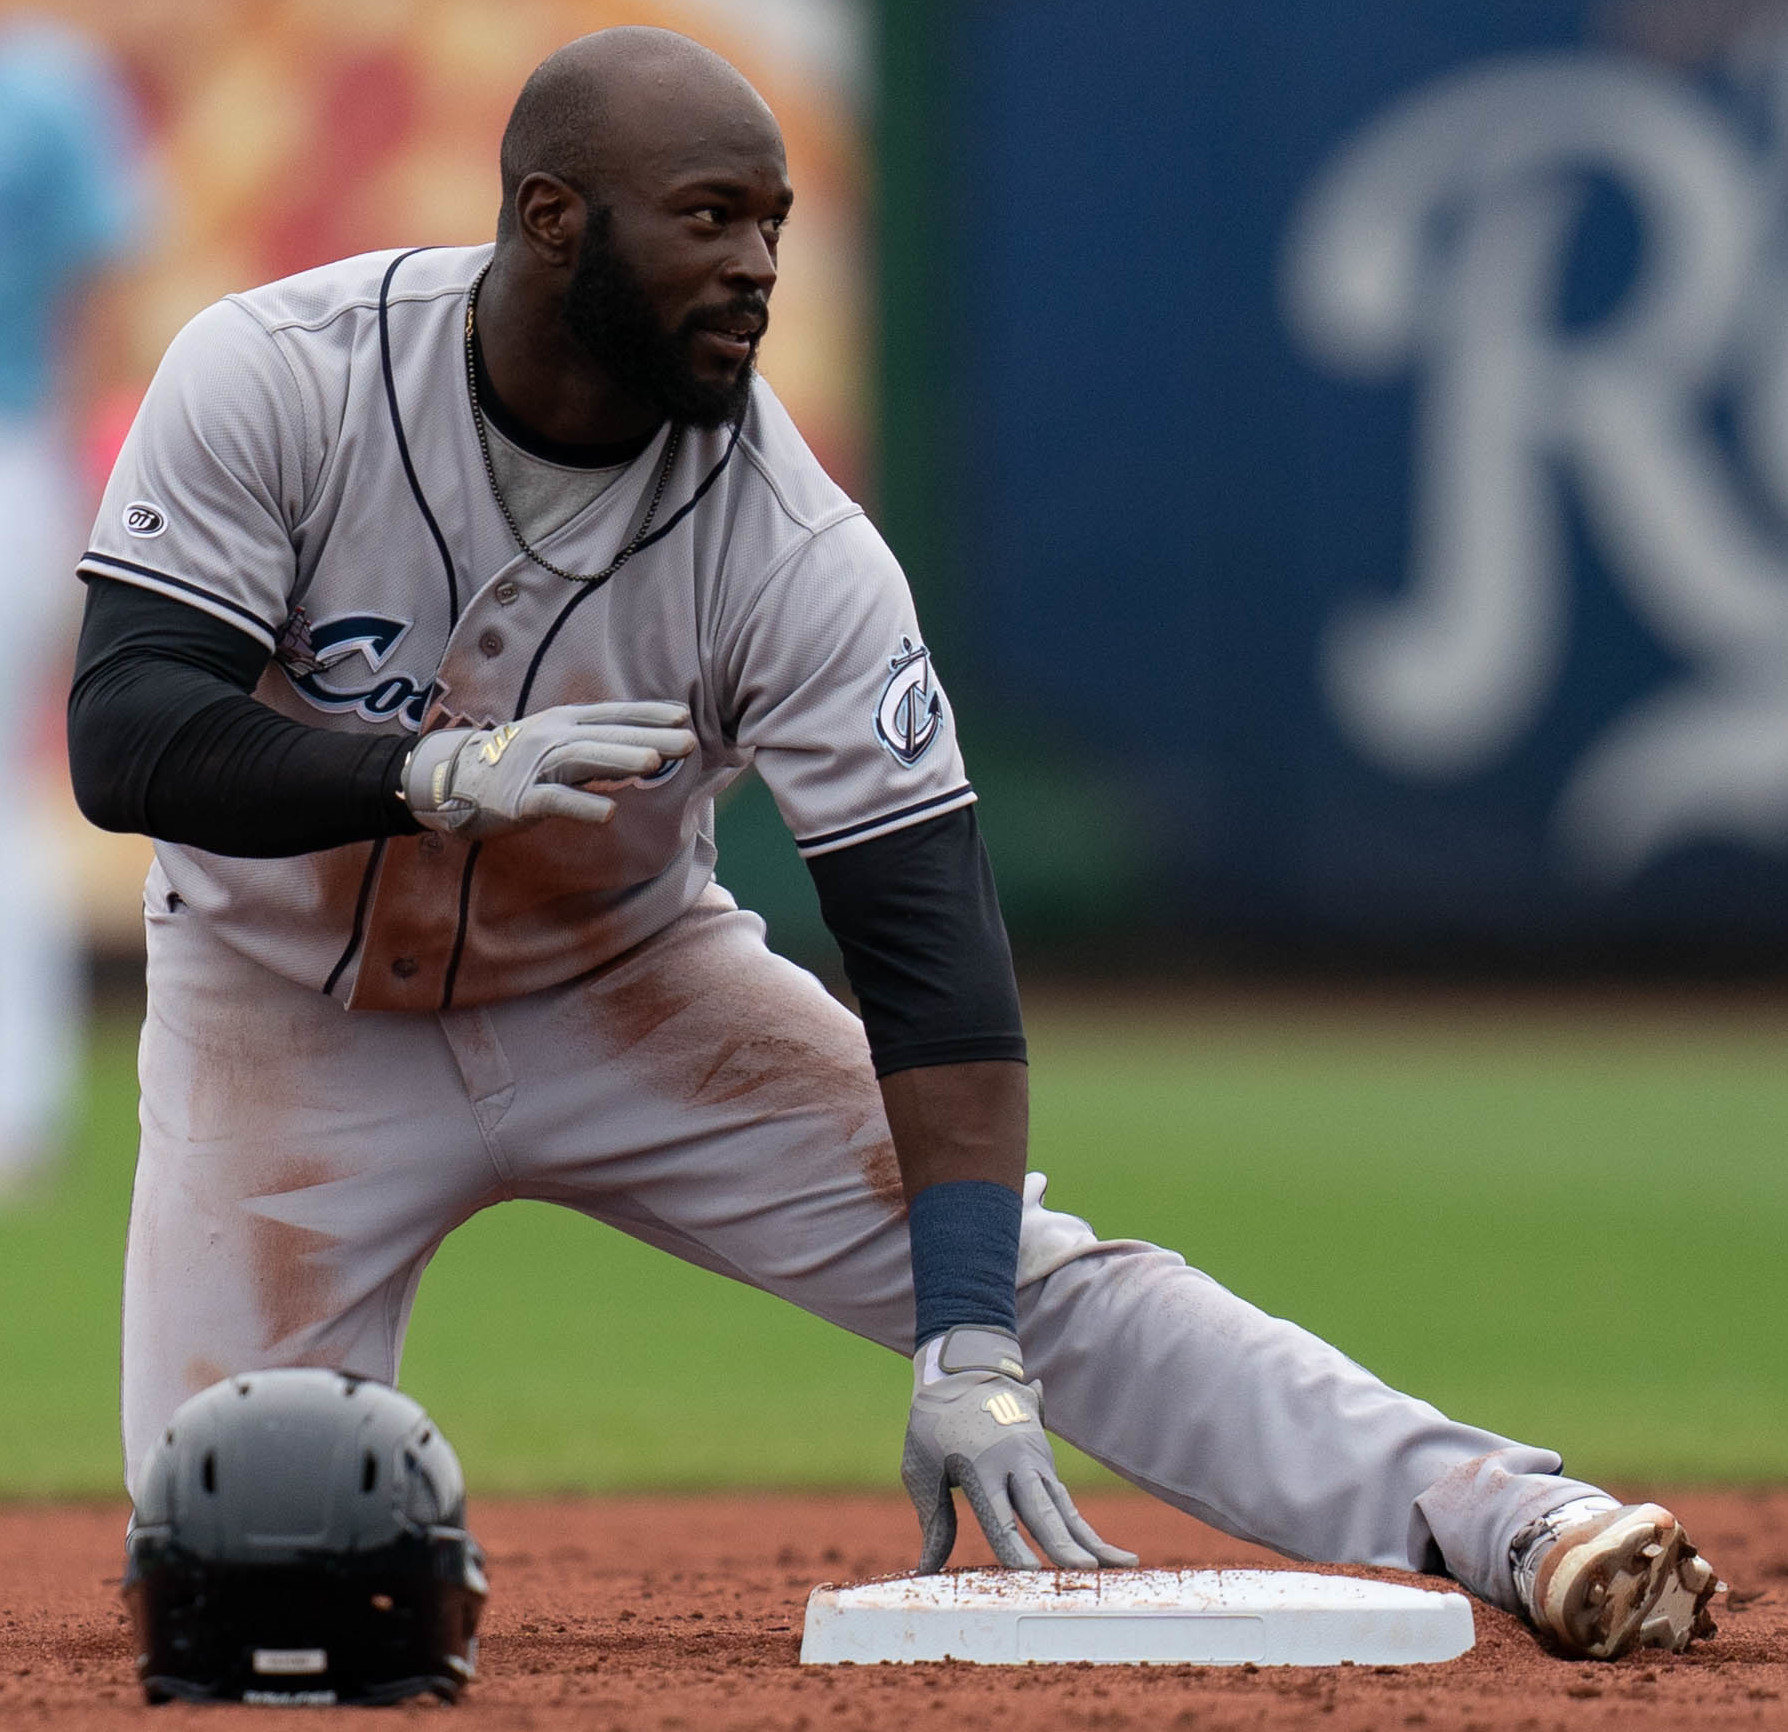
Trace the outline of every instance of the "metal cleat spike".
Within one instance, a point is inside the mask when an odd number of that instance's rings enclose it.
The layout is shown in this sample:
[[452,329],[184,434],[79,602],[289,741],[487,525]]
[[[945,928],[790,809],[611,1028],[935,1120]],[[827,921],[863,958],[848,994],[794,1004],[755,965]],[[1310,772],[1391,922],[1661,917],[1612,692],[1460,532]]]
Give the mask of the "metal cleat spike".
[[1640,1549],[1639,1556],[1648,1560],[1654,1560],[1662,1554],[1662,1548],[1661,1544],[1653,1542]]

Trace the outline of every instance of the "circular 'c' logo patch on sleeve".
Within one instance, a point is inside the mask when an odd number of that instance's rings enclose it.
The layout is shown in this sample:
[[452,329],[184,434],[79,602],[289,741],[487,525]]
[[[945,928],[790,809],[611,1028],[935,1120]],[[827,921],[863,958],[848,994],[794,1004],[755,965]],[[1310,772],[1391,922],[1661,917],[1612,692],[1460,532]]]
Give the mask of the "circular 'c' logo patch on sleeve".
[[164,533],[168,526],[166,517],[158,507],[143,501],[129,502],[123,509],[122,520],[126,532],[133,537],[144,539],[154,538]]

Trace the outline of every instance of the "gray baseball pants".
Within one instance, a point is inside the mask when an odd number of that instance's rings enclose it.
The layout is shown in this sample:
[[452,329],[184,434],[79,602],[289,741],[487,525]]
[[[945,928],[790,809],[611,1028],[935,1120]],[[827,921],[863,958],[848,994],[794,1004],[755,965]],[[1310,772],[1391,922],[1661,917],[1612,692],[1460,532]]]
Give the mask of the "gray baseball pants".
[[[703,1267],[764,1289],[892,1350],[909,1353],[914,1314],[898,1172],[860,1024],[808,974],[765,948],[762,923],[714,888],[656,938],[594,973],[524,999],[440,1014],[351,1012],[227,949],[190,909],[149,909],[149,1003],[141,1050],[142,1132],[125,1275],[122,1407],[128,1476],[180,1401],[231,1371],[320,1363],[395,1382],[408,1315],[424,1268],[447,1233],[485,1206],[517,1196],[562,1203]],[[1041,1174],[1027,1184],[1020,1268],[1020,1321],[1027,1371],[1042,1378],[1049,1428],[1177,1508],[1297,1558],[1446,1571],[1485,1600],[1514,1609],[1508,1544],[1529,1520],[1593,1488],[1557,1476],[1559,1457],[1459,1423],[1390,1388],[1315,1336],[1249,1306],[1171,1251],[1135,1240],[1100,1241],[1084,1221],[1044,1208]]]

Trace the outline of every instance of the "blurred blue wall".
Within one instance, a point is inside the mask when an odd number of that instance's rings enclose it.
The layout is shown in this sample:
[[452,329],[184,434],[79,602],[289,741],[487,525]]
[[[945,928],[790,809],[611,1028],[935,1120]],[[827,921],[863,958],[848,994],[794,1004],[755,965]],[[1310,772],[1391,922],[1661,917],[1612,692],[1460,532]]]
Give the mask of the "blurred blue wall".
[[895,0],[884,9],[885,523],[914,578],[942,676],[959,709],[1015,931],[1028,947],[1182,962],[1202,956],[1743,969],[1778,966],[1788,933],[1788,302],[1782,243],[1788,119],[1788,17],[1779,6],[1374,1],[1251,8]]

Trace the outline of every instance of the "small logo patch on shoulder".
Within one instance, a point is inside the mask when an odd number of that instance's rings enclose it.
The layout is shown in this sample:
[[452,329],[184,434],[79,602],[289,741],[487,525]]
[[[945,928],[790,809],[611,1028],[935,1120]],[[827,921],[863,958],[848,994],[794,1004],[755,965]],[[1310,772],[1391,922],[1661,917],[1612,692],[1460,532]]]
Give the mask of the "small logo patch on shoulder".
[[157,506],[145,501],[133,501],[124,506],[122,516],[123,525],[127,534],[140,539],[150,539],[162,535],[168,527],[167,517]]
[[883,745],[902,765],[913,766],[938,736],[943,720],[942,698],[932,681],[929,649],[902,637],[900,653],[889,659],[890,673],[875,713],[875,732]]

